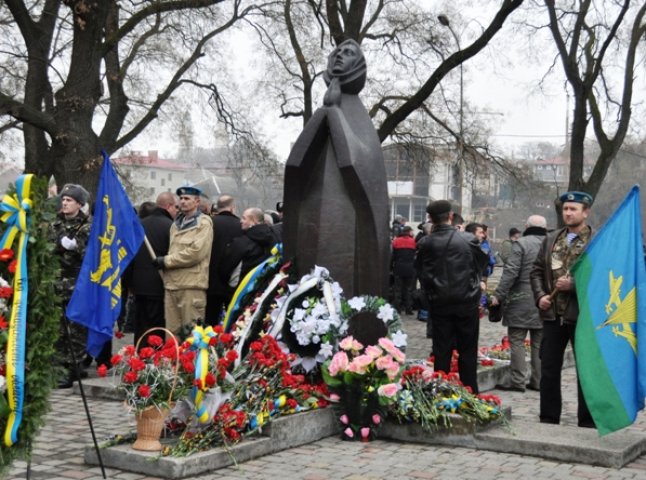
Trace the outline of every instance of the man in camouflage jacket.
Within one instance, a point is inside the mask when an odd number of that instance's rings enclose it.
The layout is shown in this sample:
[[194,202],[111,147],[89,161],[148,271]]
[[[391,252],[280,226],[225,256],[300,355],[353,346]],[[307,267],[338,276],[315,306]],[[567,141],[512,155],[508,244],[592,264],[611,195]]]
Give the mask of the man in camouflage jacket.
[[[565,350],[569,341],[574,348],[574,338],[579,310],[578,302],[573,278],[570,274],[570,270],[591,239],[591,229],[586,223],[593,197],[584,192],[567,192],[560,197],[562,204],[562,216],[565,227],[548,234],[542,244],[530,275],[530,280],[536,304],[543,323],[543,337],[541,347],[540,416],[541,423],[559,424],[562,405],[561,386],[561,373]],[[595,426],[587,406],[577,378],[578,396],[578,426],[591,428]]]
[[[50,225],[49,240],[54,246],[54,252],[61,264],[61,274],[56,286],[56,292],[62,299],[63,312],[71,298],[84,256],[90,232],[91,218],[80,209],[88,202],[89,196],[88,192],[80,185],[66,184],[61,192],[61,208],[55,221]],[[63,313],[60,323],[60,336],[55,346],[57,354],[56,363],[65,367],[65,372],[58,385],[59,388],[70,388],[75,378],[74,360],[79,364],[85,355],[87,335],[87,329],[79,324],[69,321]],[[70,350],[67,340],[66,326],[70,336],[73,352]]]

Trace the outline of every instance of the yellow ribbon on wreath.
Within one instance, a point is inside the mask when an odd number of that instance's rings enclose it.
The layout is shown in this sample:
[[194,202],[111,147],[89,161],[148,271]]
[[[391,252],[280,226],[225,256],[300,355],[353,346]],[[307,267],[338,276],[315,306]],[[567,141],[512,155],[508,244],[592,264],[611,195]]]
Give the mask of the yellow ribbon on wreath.
[[29,213],[32,207],[32,201],[30,197],[33,174],[26,174],[19,177],[16,182],[16,193],[12,195],[4,195],[0,207],[0,211],[4,212],[0,218],[1,221],[7,224],[7,228],[0,242],[0,249],[11,249],[16,236],[18,236],[18,245],[16,259],[16,268],[13,281],[13,298],[9,326],[6,357],[7,396],[10,411],[3,439],[5,445],[9,447],[16,443],[23,413],[25,373],[25,355],[28,285],[27,248],[29,233]]

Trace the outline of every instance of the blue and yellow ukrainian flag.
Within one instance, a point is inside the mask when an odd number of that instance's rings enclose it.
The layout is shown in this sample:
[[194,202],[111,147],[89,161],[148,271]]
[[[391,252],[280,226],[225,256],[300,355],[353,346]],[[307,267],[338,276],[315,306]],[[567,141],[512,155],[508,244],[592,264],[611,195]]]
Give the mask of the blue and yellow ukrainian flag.
[[646,383],[646,270],[643,245],[639,196],[639,187],[635,186],[599,232],[591,241],[573,269],[580,311],[577,323],[575,342],[576,363],[582,390],[598,431],[602,435],[621,429],[633,423],[639,410],[643,409]]
[[119,315],[121,307],[121,276],[138,251],[144,238],[143,228],[123,187],[109,160],[107,153],[102,151],[104,159],[99,181],[96,205],[86,252],[73,294],[66,311],[66,316],[71,320],[88,328],[88,336],[87,351],[94,357],[98,356],[104,344],[112,338],[114,322]]

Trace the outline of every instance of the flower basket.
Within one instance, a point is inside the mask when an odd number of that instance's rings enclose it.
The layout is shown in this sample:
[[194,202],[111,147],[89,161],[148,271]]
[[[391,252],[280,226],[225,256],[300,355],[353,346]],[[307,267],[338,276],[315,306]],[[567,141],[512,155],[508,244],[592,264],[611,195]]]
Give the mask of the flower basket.
[[146,451],[161,451],[163,447],[160,441],[161,434],[164,428],[165,422],[170,410],[166,408],[160,409],[154,406],[149,406],[143,410],[135,413],[137,435],[136,440],[131,447],[135,450]]
[[[143,451],[161,451],[163,448],[159,440],[165,424],[166,419],[170,411],[168,407],[159,407],[155,405],[151,405],[135,413],[137,434],[136,440],[132,446],[133,449]],[[178,376],[180,352],[179,351],[179,344],[176,337],[167,329],[160,327],[156,327],[147,330],[139,339],[135,346],[135,350],[138,351],[142,339],[146,338],[148,334],[158,330],[164,331],[173,340],[176,352],[176,356],[173,381],[171,387],[168,398],[167,405],[171,405]]]

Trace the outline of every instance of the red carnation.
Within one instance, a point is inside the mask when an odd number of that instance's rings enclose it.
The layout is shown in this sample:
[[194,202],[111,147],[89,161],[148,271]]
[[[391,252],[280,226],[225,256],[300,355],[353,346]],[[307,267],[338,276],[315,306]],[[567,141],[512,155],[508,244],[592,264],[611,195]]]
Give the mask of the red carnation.
[[216,382],[216,377],[210,372],[209,371],[205,377],[205,383],[207,387],[211,388],[211,387],[215,386]]
[[120,339],[124,337],[124,333],[120,330],[117,330],[114,335],[118,339]]
[[8,328],[8,324],[4,316],[0,315],[0,329],[4,329]]
[[104,364],[100,364],[97,369],[97,373],[99,377],[106,377],[108,369],[106,365]]
[[145,347],[140,349],[139,354],[140,358],[145,359],[151,357],[154,353],[154,352],[153,348],[147,347]]
[[110,361],[111,365],[115,366],[116,365],[121,362],[123,358],[121,355],[117,354],[116,354],[112,356]]
[[220,337],[221,342],[225,344],[229,343],[233,341],[233,335],[229,333],[222,333]]
[[288,398],[286,402],[287,406],[291,409],[295,409],[298,405],[298,403],[295,399],[291,398]]
[[151,393],[151,389],[149,385],[140,385],[138,388],[138,393],[142,398],[146,398],[150,397]]
[[0,251],[0,261],[8,262],[10,260],[14,257],[14,253],[13,250],[9,249],[3,249],[1,250]]
[[163,344],[163,340],[160,336],[156,335],[149,335],[147,341],[148,345],[152,347],[161,347]]
[[11,287],[0,287],[0,298],[9,298],[12,296],[13,292],[13,288]]
[[136,382],[138,377],[137,373],[131,370],[127,372],[126,372],[123,377],[123,382],[126,383],[130,384]]
[[237,351],[231,350],[226,353],[226,359],[230,362],[231,362],[235,361],[238,357]]
[[15,273],[17,266],[17,260],[15,259],[13,260],[12,260],[8,266],[8,269],[11,274]]
[[145,369],[145,362],[140,359],[136,357],[133,357],[129,359],[128,363],[132,370],[136,372],[138,372]]

